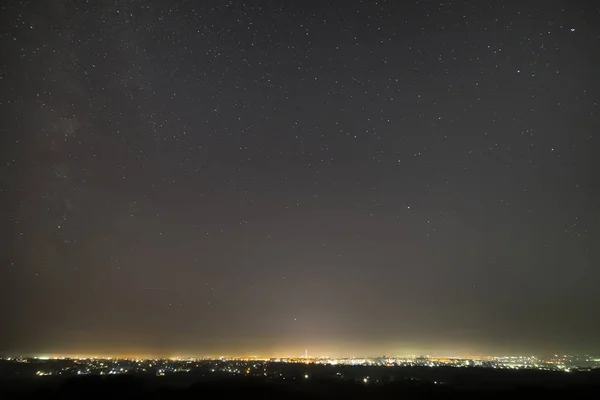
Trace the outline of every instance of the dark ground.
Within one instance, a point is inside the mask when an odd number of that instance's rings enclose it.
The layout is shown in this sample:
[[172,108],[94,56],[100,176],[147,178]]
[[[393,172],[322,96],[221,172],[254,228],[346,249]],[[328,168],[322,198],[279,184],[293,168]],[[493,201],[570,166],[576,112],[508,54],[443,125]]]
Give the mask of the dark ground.
[[[445,381],[432,381],[425,379],[397,378],[389,379],[384,383],[370,382],[366,384],[357,379],[309,378],[267,379],[252,377],[213,376],[205,377],[192,374],[176,374],[159,377],[152,375],[92,376],[66,378],[62,377],[7,378],[0,380],[0,399],[116,399],[120,398],[135,399],[139,398],[150,399],[336,399],[463,398],[525,398],[600,399],[600,371],[574,372],[569,374],[538,371],[500,371],[488,369],[430,369]],[[429,373],[417,370],[415,376]]]

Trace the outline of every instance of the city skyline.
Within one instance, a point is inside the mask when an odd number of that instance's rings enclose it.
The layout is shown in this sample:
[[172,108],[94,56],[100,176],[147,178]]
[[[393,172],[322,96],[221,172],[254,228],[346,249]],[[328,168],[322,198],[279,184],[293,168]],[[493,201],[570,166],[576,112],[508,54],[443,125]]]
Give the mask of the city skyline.
[[479,359],[503,357],[540,357],[585,355],[594,356],[598,353],[587,351],[547,351],[502,351],[490,352],[473,350],[469,351],[443,350],[434,350],[425,348],[403,349],[395,349],[359,350],[342,352],[329,350],[321,348],[315,352],[297,349],[281,350],[269,353],[262,353],[257,351],[219,352],[205,353],[190,351],[177,351],[154,353],[141,351],[117,352],[104,351],[96,352],[14,352],[0,354],[0,356],[13,358],[26,357],[41,359],[59,359],[63,358],[84,359],[111,359],[171,359],[175,360],[198,359],[216,360],[221,359],[259,359],[263,360],[276,359],[308,359],[313,360],[342,358],[347,359],[367,359],[381,357],[404,358],[415,358],[419,357],[457,359]]
[[528,360],[528,362],[560,363],[580,361],[600,363],[600,357],[589,354],[548,354],[544,355],[522,354],[505,354],[501,355],[481,354],[466,355],[414,354],[385,354],[366,356],[313,356],[307,357],[303,355],[289,356],[240,355],[236,356],[229,355],[211,356],[172,356],[166,357],[131,355],[84,355],[66,354],[56,355],[21,356],[13,357],[0,356],[2,360],[17,362],[31,360],[47,361],[52,360],[141,360],[149,361],[154,360],[177,361],[240,361],[247,362],[256,361],[302,363],[329,363],[344,360],[349,363],[375,362],[380,363],[386,360],[391,360],[413,362],[421,362],[425,361],[447,363],[463,360],[488,361],[500,361],[507,362]]

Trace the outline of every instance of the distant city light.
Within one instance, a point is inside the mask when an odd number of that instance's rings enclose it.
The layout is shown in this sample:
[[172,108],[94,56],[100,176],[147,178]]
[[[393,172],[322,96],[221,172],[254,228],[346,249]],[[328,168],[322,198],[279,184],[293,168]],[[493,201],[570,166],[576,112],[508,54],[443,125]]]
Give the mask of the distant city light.
[[[283,364],[304,364],[316,367],[344,365],[375,368],[386,368],[387,373],[396,373],[388,367],[406,367],[435,368],[442,367],[465,368],[484,368],[500,370],[529,370],[552,371],[567,373],[600,368],[600,359],[589,355],[582,356],[558,354],[547,357],[525,356],[478,356],[464,357],[408,356],[399,357],[389,356],[352,358],[308,357],[306,350],[304,355],[288,358],[284,357],[272,358],[250,357],[190,358],[164,359],[135,357],[131,358],[71,357],[60,357],[4,358],[5,361],[10,362],[16,367],[20,364],[37,364],[36,372],[30,372],[40,377],[52,375],[113,375],[134,373],[151,373],[161,377],[174,374],[203,370],[207,373],[234,375],[258,376],[279,379],[308,379],[312,376],[307,372],[289,374]],[[352,373],[328,369],[335,379],[355,379],[359,382],[377,384],[381,379],[360,375],[359,369]],[[434,384],[444,383],[437,380],[430,380]]]

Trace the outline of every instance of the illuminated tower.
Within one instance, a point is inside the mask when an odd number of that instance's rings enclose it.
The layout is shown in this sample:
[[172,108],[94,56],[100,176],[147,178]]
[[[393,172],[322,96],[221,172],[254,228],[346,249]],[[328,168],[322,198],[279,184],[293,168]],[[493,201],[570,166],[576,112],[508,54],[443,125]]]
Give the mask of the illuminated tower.
[[308,357],[308,351],[309,350],[305,349],[305,358],[307,361]]

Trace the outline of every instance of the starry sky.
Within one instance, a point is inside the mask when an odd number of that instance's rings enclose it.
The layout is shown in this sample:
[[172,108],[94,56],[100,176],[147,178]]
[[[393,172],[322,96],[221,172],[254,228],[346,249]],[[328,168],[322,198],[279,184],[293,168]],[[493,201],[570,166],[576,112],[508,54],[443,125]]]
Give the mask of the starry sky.
[[280,355],[338,355],[574,351],[599,351],[600,213],[600,137],[600,8],[592,1],[149,1],[51,1],[4,1],[0,9],[1,193],[1,309],[0,352],[89,354]]

